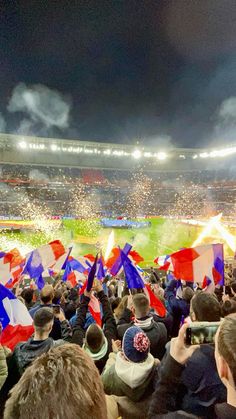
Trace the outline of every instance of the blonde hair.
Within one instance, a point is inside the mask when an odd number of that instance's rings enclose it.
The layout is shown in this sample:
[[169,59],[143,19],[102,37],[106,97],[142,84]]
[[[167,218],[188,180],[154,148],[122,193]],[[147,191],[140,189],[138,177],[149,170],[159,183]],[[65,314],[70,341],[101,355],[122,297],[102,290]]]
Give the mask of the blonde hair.
[[51,349],[50,351],[36,359],[31,366],[27,368],[17,385],[12,389],[10,397],[6,403],[4,414],[4,419],[36,419],[40,418],[71,419],[78,418],[103,419],[107,419],[106,402],[102,382],[97,369],[91,358],[77,345],[73,344],[65,344]]
[[117,307],[115,308],[114,313],[117,319],[119,320],[121,317],[123,313],[124,309],[128,308],[127,307],[128,301],[128,295],[124,296]]

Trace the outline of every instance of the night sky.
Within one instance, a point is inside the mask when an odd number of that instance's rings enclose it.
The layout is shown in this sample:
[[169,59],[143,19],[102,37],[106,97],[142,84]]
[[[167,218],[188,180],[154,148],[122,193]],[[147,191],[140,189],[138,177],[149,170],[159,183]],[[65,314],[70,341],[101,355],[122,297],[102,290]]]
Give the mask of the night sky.
[[[2,127],[6,132],[43,135],[122,143],[170,144],[183,147],[207,146],[213,143],[232,142],[236,131],[236,0],[224,0],[87,0],[81,1],[67,0],[30,0],[14,1],[0,1],[0,107]],[[19,83],[24,83],[26,88],[35,85],[43,85],[52,90],[59,91],[70,108],[68,124],[45,123],[36,111],[33,116],[20,105],[8,106],[14,90]]]

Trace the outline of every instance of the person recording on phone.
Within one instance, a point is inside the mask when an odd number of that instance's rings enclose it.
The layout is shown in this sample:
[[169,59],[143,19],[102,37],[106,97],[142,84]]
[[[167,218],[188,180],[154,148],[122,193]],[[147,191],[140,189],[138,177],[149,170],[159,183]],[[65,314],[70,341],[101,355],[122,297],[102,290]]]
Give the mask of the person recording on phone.
[[[177,409],[182,409],[200,416],[204,416],[211,417],[215,402],[224,402],[226,395],[225,389],[219,378],[215,362],[214,353],[214,346],[209,344],[205,344],[198,347],[189,358],[181,372],[180,380],[178,381],[177,390],[178,397],[172,399],[172,403]],[[192,322],[219,322],[221,317],[221,309],[220,304],[214,295],[202,292],[198,292],[191,300],[190,311],[190,315]],[[164,368],[165,360],[162,360],[160,371]],[[158,378],[155,388],[158,389],[160,384]],[[170,348],[167,348],[167,353],[169,353]]]
[[[190,417],[197,417],[183,411],[173,411],[168,413],[169,409],[168,402],[171,397],[176,394],[176,390],[181,379],[181,375],[187,362],[194,354],[199,349],[199,345],[191,346],[186,346],[185,340],[185,336],[188,326],[186,323],[180,330],[177,338],[172,339],[170,346],[170,352],[166,358],[165,363],[161,372],[160,380],[158,389],[153,394],[148,415],[148,419],[163,418],[170,419]],[[214,356],[219,377],[226,390],[227,395],[223,403],[215,403],[213,413],[206,417],[213,417],[217,419],[236,419],[236,359],[235,355],[236,351],[236,314],[231,314],[223,320],[218,329],[215,338],[215,345]],[[190,413],[194,413],[192,410]]]

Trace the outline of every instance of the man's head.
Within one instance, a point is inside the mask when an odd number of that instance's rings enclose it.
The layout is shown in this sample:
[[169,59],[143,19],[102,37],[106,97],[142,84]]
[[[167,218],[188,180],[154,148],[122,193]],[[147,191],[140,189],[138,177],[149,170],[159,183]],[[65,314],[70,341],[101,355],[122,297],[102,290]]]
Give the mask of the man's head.
[[134,314],[137,319],[140,319],[147,316],[149,314],[150,310],[150,305],[148,297],[144,294],[142,293],[138,293],[140,294],[135,294],[133,297],[133,308]]
[[45,285],[42,289],[40,295],[41,302],[44,304],[52,304],[52,303],[54,296],[54,290],[52,286],[50,285]]
[[89,350],[90,352],[94,353],[94,354],[99,352],[103,345],[105,340],[104,335],[102,330],[97,324],[93,323],[88,328],[86,332],[85,339],[85,345]]
[[222,381],[226,386],[234,389],[235,392],[236,388],[236,355],[236,315],[234,314],[225,318],[218,330],[216,335],[215,342],[215,356],[217,367],[218,373]]
[[21,295],[25,301],[26,304],[30,304],[32,302],[34,294],[34,290],[30,288],[26,288],[22,291]]
[[192,298],[191,302],[191,306],[190,310],[191,316],[192,321],[202,321],[215,322],[220,321],[221,315],[221,309],[220,304],[214,294],[211,294],[203,292],[199,292]]
[[41,309],[37,310],[34,316],[34,320],[35,338],[38,339],[46,339],[49,335],[52,329],[54,321],[54,316],[52,310],[49,308],[39,308]]
[[190,302],[194,294],[194,291],[191,289],[193,288],[191,288],[187,286],[188,287],[184,287],[182,295],[182,299],[184,299],[187,303],[191,303]]
[[98,371],[91,358],[77,345],[69,344],[59,346],[55,347],[35,360],[32,365],[28,367],[18,383],[11,392],[11,395],[6,404],[4,415],[4,419],[29,419],[41,417],[44,418],[84,418],[105,419],[107,416],[105,396],[101,379]]
[[236,281],[235,281],[231,283],[231,291],[234,296],[236,296]]

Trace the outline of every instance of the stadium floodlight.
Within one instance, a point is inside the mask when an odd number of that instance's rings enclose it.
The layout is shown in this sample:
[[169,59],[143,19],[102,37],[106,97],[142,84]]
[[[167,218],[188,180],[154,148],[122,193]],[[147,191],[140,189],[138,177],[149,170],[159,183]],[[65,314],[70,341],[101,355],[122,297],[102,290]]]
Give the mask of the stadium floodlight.
[[27,143],[24,141],[22,141],[19,143],[19,147],[23,149],[26,149],[27,147]]
[[209,155],[207,152],[203,152],[202,154],[201,152],[199,156],[202,158],[206,158],[210,156]]
[[132,154],[132,155],[135,159],[139,159],[141,156],[141,151],[139,150],[134,150]]
[[57,145],[55,144],[51,144],[50,148],[51,148],[52,151],[57,151]]
[[196,154],[191,158],[196,159],[198,158],[198,155]]
[[158,152],[156,155],[157,159],[160,160],[165,160],[167,158],[167,154],[164,152]]
[[103,151],[103,154],[108,155],[112,154],[111,153],[111,150],[109,149],[107,149]]
[[180,157],[178,158],[182,159],[186,159],[186,156],[182,154],[178,156]]
[[151,152],[144,152],[144,157],[150,158],[152,156]]

